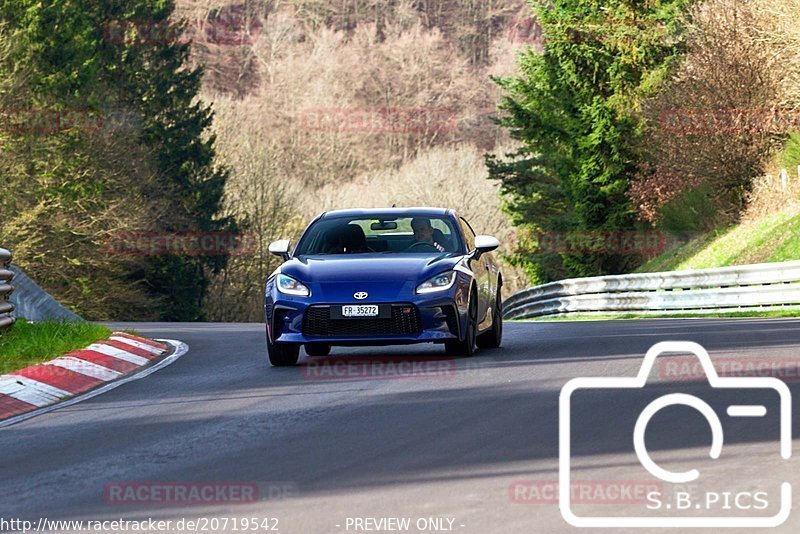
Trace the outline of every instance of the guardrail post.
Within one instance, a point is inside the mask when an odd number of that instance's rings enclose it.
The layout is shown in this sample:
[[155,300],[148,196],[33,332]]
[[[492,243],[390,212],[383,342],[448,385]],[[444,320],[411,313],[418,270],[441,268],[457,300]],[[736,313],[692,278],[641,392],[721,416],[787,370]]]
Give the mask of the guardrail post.
[[15,319],[12,314],[14,310],[14,306],[9,299],[13,289],[10,283],[14,277],[14,273],[9,270],[12,258],[12,254],[6,249],[0,248],[0,333],[14,325]]

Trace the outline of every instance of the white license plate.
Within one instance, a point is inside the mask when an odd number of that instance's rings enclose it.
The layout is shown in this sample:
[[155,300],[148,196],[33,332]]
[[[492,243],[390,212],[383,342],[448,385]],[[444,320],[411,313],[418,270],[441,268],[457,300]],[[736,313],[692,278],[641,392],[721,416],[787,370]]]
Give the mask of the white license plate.
[[342,311],[342,315],[345,317],[375,317],[379,316],[379,307],[372,305],[353,305],[351,306],[343,306]]

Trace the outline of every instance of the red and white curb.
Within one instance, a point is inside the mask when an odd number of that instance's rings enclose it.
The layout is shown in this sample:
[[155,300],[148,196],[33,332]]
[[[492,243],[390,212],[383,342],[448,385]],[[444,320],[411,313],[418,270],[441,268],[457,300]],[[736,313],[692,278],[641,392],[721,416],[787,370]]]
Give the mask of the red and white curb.
[[153,373],[169,365],[188,352],[188,346],[178,340],[152,340],[116,331],[108,340],[96,343],[45,363],[31,366],[8,374],[0,375],[0,427],[8,426],[61,407],[72,405]]

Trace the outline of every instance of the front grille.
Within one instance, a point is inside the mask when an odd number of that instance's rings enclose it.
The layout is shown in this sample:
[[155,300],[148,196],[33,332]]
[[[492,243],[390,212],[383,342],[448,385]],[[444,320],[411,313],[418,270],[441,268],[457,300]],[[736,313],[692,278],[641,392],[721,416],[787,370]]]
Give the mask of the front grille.
[[422,329],[420,315],[415,305],[398,305],[392,307],[392,318],[359,318],[331,319],[331,306],[312,306],[306,312],[303,324],[303,333],[308,337],[335,338],[362,338],[401,337],[421,334]]

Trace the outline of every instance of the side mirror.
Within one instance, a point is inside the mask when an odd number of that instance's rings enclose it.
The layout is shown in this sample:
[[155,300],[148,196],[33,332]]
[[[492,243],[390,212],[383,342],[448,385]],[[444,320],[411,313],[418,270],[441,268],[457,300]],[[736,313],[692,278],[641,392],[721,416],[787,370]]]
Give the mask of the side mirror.
[[269,252],[274,255],[282,257],[287,262],[290,258],[289,250],[290,250],[290,240],[281,240],[271,243],[269,247]]
[[475,251],[473,255],[477,259],[482,255],[493,251],[499,248],[500,244],[499,240],[494,237],[490,236],[481,235],[475,237]]

